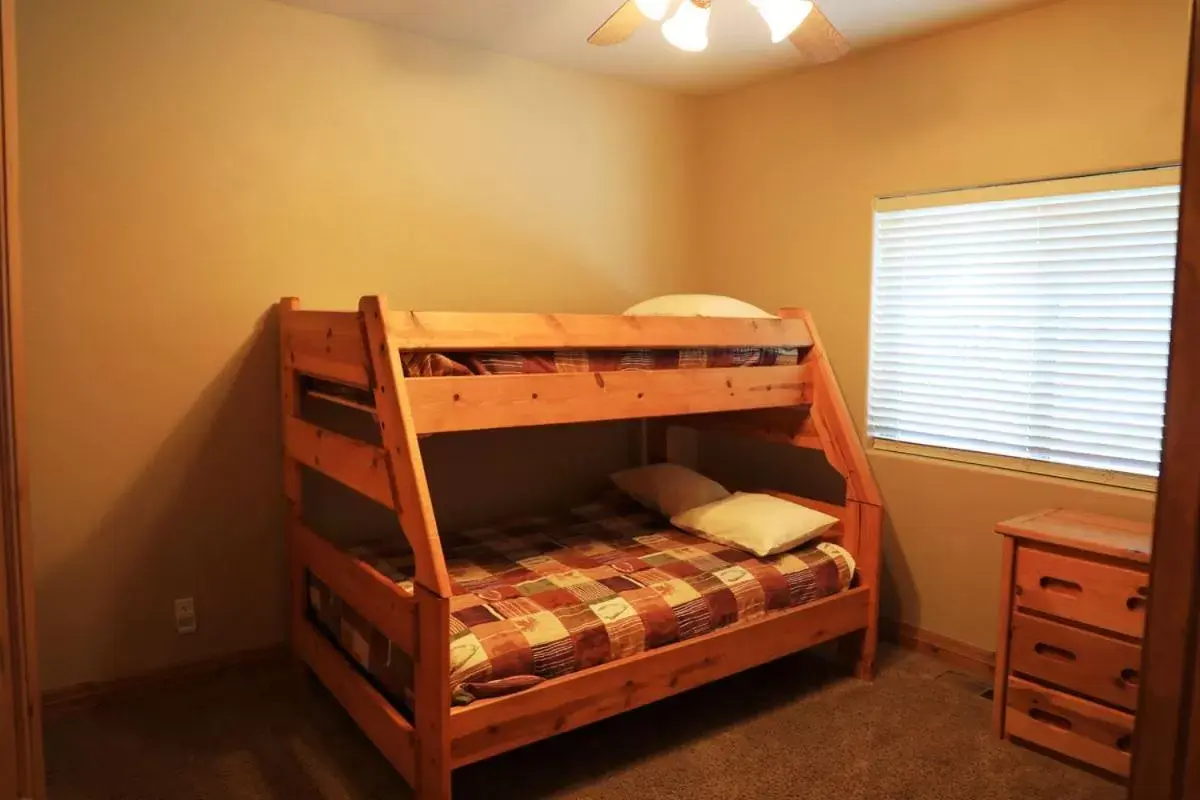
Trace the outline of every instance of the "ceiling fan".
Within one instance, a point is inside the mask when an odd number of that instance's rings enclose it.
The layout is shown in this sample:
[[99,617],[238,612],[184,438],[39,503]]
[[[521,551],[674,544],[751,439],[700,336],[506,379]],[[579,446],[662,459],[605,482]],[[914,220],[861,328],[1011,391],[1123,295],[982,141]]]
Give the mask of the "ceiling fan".
[[[638,27],[647,20],[662,21],[662,34],[668,42],[685,51],[703,51],[708,45],[707,28],[712,0],[680,0],[674,15],[667,17],[674,0],[626,0],[587,40],[590,44],[603,46],[617,44],[629,38]],[[811,0],[747,0],[759,13],[767,25],[773,42],[779,42],[786,38],[804,55],[807,63],[820,64],[836,60],[850,52],[845,39]]]

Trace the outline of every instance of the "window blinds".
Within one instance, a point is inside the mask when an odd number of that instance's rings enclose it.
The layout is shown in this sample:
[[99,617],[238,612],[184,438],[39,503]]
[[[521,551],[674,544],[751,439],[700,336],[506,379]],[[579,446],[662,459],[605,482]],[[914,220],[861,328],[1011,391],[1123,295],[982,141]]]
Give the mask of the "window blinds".
[[1179,206],[1178,170],[1157,170],[1140,173],[878,201],[876,209],[868,432],[877,439],[1149,476],[1157,475],[1161,442]]

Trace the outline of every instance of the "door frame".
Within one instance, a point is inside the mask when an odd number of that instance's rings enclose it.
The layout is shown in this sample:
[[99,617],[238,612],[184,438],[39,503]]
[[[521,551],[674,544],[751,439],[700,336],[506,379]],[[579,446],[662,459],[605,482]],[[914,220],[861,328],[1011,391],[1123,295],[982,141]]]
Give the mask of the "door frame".
[[24,344],[22,332],[20,235],[18,211],[15,0],[0,0],[0,405],[0,797],[45,798],[41,711],[34,617],[34,568],[30,543],[28,481],[24,419]]
[[1183,153],[1180,220],[1163,447],[1155,517],[1149,602],[1130,789],[1133,800],[1200,800],[1200,534],[1200,52],[1200,2],[1193,0]]

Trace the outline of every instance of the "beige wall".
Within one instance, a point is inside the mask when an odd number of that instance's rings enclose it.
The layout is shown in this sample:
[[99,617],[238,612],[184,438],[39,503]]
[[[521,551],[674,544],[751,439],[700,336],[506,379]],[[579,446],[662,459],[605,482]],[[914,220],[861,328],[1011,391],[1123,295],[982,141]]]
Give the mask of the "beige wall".
[[[860,424],[865,415],[873,198],[881,195],[1110,170],[1179,160],[1188,25],[1186,0],[1067,0],[970,28],[865,53],[823,69],[781,78],[706,100],[701,107],[701,204],[707,215],[698,231],[706,288],[771,307],[800,304],[812,309],[853,412]],[[984,648],[994,647],[1000,548],[991,530],[995,521],[1042,506],[1065,505],[1139,518],[1152,515],[1152,496],[879,453],[871,456],[887,505],[885,614]]]
[[[664,291],[711,289],[766,305],[812,307],[854,412],[863,417],[870,262],[870,205],[874,195],[1119,168],[1179,158],[1186,1],[1074,0],[964,30],[857,56],[830,67],[698,101],[413,38],[260,0],[18,0],[18,19],[33,516],[43,682],[49,690],[277,642],[284,634],[275,340],[267,308],[280,294],[298,294],[308,306],[348,306],[363,292],[387,292],[397,307],[511,310],[607,311]],[[998,552],[993,521],[1038,506],[1060,503],[1145,518],[1153,505],[1147,496],[885,455],[873,457],[889,510],[887,613],[983,647],[992,646]],[[455,465],[520,473],[494,454],[508,443],[501,433],[482,459],[452,440],[429,456],[444,471],[434,488],[445,497]],[[201,631],[185,638],[172,631],[171,599],[196,596]],[[565,434],[578,450],[601,435],[605,461],[623,455],[611,430]],[[549,466],[564,488],[586,482],[584,472],[561,457]],[[493,489],[487,502],[515,506],[538,499]]]
[[[267,309],[281,294],[297,294],[307,306],[351,306],[362,293],[386,292],[396,307],[502,310],[616,311],[639,299],[675,288],[687,258],[688,137],[694,126],[692,100],[433,42],[261,0],[19,0],[18,17],[33,523],[43,681],[47,690],[281,641],[284,631],[276,347]],[[196,597],[200,631],[188,638],[173,632],[172,598]]]

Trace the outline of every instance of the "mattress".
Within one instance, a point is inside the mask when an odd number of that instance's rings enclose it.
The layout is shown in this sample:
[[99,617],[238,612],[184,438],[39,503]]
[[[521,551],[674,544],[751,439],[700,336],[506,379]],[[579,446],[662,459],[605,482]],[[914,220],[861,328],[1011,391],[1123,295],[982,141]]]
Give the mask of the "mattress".
[[[856,568],[851,554],[831,542],[764,558],[701,539],[672,527],[666,519],[615,493],[561,514],[522,519],[443,538],[443,545],[452,586],[450,632],[452,697],[456,704],[518,691],[549,679],[715,631],[734,622],[753,620],[771,612],[801,605],[849,588]],[[409,657],[311,574],[308,587],[310,616],[395,703],[410,706],[413,667]],[[392,544],[372,543],[349,550],[410,592],[413,572],[411,555]]]
[[401,358],[406,377],[425,377],[576,372],[600,372],[630,370],[655,370],[796,365],[801,357],[801,349],[793,347],[738,347],[734,348],[666,350],[650,349],[626,350],[579,350],[445,353],[431,352],[402,352]]

